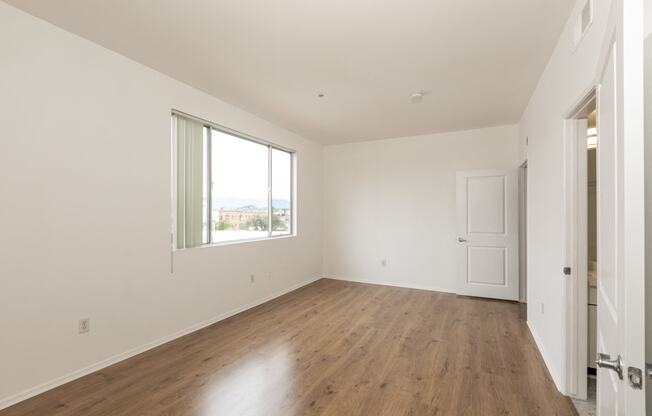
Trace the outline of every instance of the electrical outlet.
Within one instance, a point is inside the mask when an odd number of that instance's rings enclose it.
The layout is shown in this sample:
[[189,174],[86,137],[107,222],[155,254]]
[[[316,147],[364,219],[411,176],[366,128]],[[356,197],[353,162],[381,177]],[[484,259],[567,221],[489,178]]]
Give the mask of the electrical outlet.
[[90,331],[90,318],[83,318],[79,320],[78,325],[78,330],[79,334],[81,334],[86,333]]
[[255,276],[256,275],[252,274],[250,276],[250,283],[252,283],[252,285],[255,281]]
[[269,279],[273,278],[272,277],[272,272],[270,272],[272,271],[268,272],[267,277]]
[[382,259],[381,261],[381,265],[382,267],[386,267],[387,265],[387,261],[386,259]]

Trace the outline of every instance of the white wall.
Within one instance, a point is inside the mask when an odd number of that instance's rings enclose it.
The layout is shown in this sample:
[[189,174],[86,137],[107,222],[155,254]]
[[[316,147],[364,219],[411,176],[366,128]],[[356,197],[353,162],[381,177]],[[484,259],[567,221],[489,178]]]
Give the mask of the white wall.
[[[0,135],[0,407],[86,371],[122,353],[133,352],[160,339],[228,313],[318,277],[321,273],[322,147],[103,48],[57,28],[0,2]],[[170,275],[170,113],[171,107],[268,140],[298,151],[298,238],[190,250],[175,254],[175,273]],[[77,335],[78,318],[91,318],[91,333]],[[256,284],[249,284],[249,273],[258,275]]]
[[[597,66],[605,34],[607,18],[612,4],[611,0],[594,1],[594,22],[576,50],[573,44],[573,27],[584,1],[578,0],[557,45],[519,124],[520,158],[528,160],[528,295],[528,322],[553,378],[559,389],[564,390],[563,364],[564,358],[563,340],[564,336],[563,308],[564,280],[562,269],[565,265],[564,168],[564,117],[591,86],[595,78]],[[525,142],[525,137],[529,137],[529,146]]]
[[[326,276],[354,280],[444,291],[454,291],[456,275],[456,171],[499,168],[518,168],[517,126],[504,126],[484,129],[330,146],[324,147],[324,271]],[[387,267],[381,267],[381,259],[387,259]]]

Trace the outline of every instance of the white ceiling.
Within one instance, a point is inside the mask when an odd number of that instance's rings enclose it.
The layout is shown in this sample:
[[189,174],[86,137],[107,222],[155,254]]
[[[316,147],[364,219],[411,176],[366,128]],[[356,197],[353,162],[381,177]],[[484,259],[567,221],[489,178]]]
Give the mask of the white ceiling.
[[[13,5],[313,140],[328,144],[468,129],[517,122],[553,49],[574,2],[567,0],[196,0],[7,0]],[[415,91],[426,91],[423,102],[415,105],[408,98]]]

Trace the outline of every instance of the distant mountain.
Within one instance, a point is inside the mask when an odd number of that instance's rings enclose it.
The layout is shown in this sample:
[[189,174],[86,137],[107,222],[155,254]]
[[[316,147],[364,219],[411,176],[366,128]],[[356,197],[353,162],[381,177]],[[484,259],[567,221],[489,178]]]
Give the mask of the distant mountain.
[[290,201],[283,199],[272,199],[272,204],[274,208],[279,209],[286,209],[290,208]]
[[[214,197],[212,203],[213,209],[226,208],[238,208],[247,206],[265,209],[267,208],[267,200],[265,199],[242,198],[234,197]],[[290,208],[290,201],[283,199],[273,199],[272,202],[274,208],[281,209],[285,209]]]

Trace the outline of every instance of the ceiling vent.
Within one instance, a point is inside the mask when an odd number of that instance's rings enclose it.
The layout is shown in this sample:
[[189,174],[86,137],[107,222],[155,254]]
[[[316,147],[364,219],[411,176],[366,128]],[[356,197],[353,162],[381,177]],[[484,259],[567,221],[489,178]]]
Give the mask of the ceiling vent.
[[574,46],[577,47],[588,30],[593,20],[593,0],[586,0],[578,17],[575,25],[574,34]]

